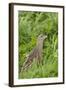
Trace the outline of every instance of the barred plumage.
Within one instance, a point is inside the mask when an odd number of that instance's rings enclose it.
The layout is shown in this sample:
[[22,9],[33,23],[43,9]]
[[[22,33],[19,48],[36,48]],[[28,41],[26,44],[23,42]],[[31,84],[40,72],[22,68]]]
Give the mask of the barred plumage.
[[21,69],[21,71],[27,69],[28,69],[29,65],[30,67],[31,65],[33,61],[33,60],[37,60],[37,63],[40,63],[42,59],[42,53],[43,45],[43,41],[48,37],[45,35],[40,34],[37,39],[36,47],[32,50],[23,64],[23,65]]

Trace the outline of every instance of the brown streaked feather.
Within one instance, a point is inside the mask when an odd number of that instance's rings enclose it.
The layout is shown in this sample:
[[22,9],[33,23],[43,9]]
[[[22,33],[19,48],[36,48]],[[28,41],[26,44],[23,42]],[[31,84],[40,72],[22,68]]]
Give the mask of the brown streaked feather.
[[46,37],[47,39],[47,36],[42,36],[42,34],[38,36],[37,43],[36,47],[33,49],[25,61],[21,69],[21,72],[23,70],[27,70],[29,66],[31,66],[32,63],[34,59],[38,61],[36,62],[40,64],[42,57],[42,53],[43,45],[43,41]]

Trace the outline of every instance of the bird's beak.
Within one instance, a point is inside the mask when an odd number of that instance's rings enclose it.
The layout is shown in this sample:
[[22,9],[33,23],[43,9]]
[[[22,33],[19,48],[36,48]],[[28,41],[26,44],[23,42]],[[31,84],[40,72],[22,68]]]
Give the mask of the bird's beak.
[[43,36],[44,39],[48,38],[47,37],[47,35]]

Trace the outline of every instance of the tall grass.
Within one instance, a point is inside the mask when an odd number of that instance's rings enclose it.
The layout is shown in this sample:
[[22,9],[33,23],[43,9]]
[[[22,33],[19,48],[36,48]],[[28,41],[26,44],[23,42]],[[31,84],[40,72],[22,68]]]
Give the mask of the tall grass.
[[[19,64],[18,62],[19,66],[19,77],[20,79],[25,78],[40,78],[44,77],[42,78],[49,77],[57,77],[58,75],[58,13],[50,12],[33,12],[19,11],[19,15],[18,16],[19,20],[18,24],[19,30]],[[42,66],[41,63],[38,67],[37,64],[34,62],[33,62],[31,67],[27,69],[29,70],[21,72],[20,71],[20,70],[23,64],[26,59],[26,57],[34,47],[35,47],[37,38],[40,33],[41,35],[41,33],[45,35],[47,35],[47,39],[45,41],[43,45],[43,51],[42,64],[43,62]]]

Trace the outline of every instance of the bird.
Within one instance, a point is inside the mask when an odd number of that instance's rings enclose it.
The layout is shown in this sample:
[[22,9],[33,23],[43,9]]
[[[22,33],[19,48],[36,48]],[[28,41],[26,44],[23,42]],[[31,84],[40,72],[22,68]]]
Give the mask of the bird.
[[38,63],[36,64],[40,64],[42,59],[42,55],[43,45],[44,40],[47,38],[47,35],[40,34],[39,36],[38,34],[36,45],[31,51],[27,57],[25,61],[22,66],[21,71],[26,70],[32,65],[33,60],[34,60]]

